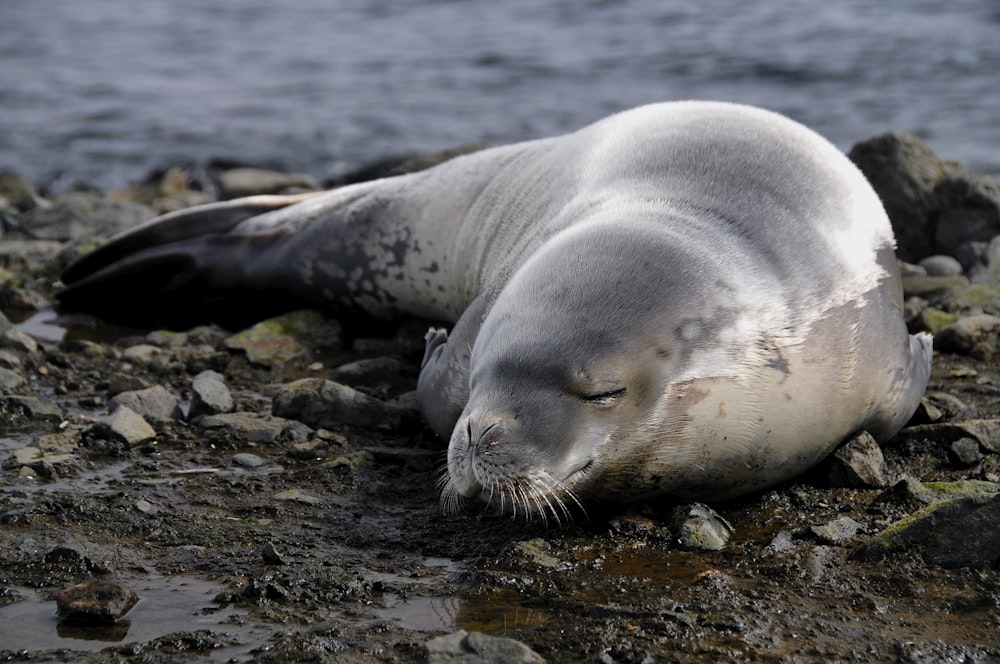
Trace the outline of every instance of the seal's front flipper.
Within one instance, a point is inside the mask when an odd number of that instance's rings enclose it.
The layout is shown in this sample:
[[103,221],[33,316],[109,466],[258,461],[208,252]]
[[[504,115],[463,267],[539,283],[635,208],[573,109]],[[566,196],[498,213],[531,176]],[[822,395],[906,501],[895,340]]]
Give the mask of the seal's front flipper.
[[487,309],[489,298],[480,294],[465,311],[450,333],[440,328],[431,328],[426,335],[425,355],[422,363],[417,390],[418,403],[423,417],[432,430],[444,439],[449,441],[453,429],[469,400],[469,375],[470,359],[473,347]]
[[[318,195],[313,193],[293,196],[261,196],[202,206],[162,216],[117,236],[72,264],[60,275],[66,287],[56,295],[63,309],[94,313],[109,321],[145,325],[165,324],[172,326],[189,325],[210,320],[224,323],[257,320],[269,314],[287,310],[302,303],[287,294],[271,293],[259,286],[262,257],[274,239],[266,233],[234,234],[230,232],[244,221]],[[251,274],[257,282],[249,289],[248,278]]]

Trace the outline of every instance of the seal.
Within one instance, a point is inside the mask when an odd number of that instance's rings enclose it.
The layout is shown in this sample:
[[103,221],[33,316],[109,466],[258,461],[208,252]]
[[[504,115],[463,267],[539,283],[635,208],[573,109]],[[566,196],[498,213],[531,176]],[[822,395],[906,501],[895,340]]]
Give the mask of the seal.
[[562,519],[586,499],[630,501],[662,494],[712,500],[734,497],[792,478],[823,459],[845,440],[865,430],[882,441],[901,429],[917,406],[930,375],[931,337],[909,335],[902,318],[902,294],[889,221],[874,191],[847,158],[817,134],[777,113],[716,101],[652,104],[617,114],[564,136],[494,148],[454,159],[427,171],[294,197],[252,197],[170,214],[115,238],[65,270],[61,301],[70,308],[93,308],[113,291],[185,305],[196,299],[227,300],[243,293],[300,298],[387,318],[406,314],[454,324],[450,332],[432,328],[418,386],[418,400],[428,425],[449,442],[441,499],[448,512],[468,500],[482,500],[501,512]]

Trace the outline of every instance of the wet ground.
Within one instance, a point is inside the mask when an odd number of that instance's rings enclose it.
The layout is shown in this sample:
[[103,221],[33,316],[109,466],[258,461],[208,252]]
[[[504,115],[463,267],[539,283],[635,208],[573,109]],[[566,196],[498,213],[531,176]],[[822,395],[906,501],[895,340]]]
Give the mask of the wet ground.
[[[205,429],[179,420],[154,422],[156,440],[131,449],[95,445],[85,433],[108,411],[107,394],[117,372],[165,387],[188,405],[192,376],[206,367],[222,372],[240,411],[268,415],[275,385],[306,376],[326,376],[346,362],[372,356],[401,356],[402,367],[392,381],[360,388],[387,400],[413,389],[414,344],[400,338],[348,340],[345,349],[302,356],[268,371],[222,346],[220,329],[199,335],[210,344],[164,346],[165,357],[148,364],[124,358],[123,349],[150,339],[103,326],[66,330],[45,311],[19,323],[40,341],[37,351],[11,348],[28,383],[17,390],[58,408],[59,417],[33,417],[4,401],[0,458],[0,659],[7,661],[237,661],[426,662],[426,641],[461,628],[517,639],[551,662],[883,661],[898,662],[1000,662],[1000,570],[967,568],[947,569],[926,563],[918,550],[902,550],[879,562],[853,559],[858,544],[918,507],[886,488],[859,489],[831,487],[826,468],[760,495],[715,506],[736,532],[722,552],[680,551],[669,527],[670,499],[624,507],[589,505],[568,524],[526,523],[479,514],[442,517],[435,485],[444,446],[415,419],[388,433],[349,427],[262,440],[236,429]],[[922,480],[999,479],[1000,457],[991,453],[974,465],[958,466],[941,443],[904,433],[883,447],[891,485],[906,475]],[[76,627],[56,622],[54,592],[90,577],[127,582],[141,598],[124,622],[108,627]],[[939,353],[930,390],[952,395],[966,404],[960,418],[1000,418],[1000,363]],[[12,461],[14,452],[29,445],[72,457],[28,473]],[[847,516],[862,525],[854,537],[827,539],[812,529]],[[233,462],[243,452],[263,460],[255,468]]]

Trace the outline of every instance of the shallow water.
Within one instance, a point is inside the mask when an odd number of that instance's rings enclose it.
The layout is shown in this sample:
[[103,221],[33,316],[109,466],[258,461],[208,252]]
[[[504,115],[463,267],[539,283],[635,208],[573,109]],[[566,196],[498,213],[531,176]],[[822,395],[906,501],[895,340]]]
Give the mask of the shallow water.
[[834,3],[656,2],[649,0],[572,2],[421,0],[269,3],[263,0],[175,0],[138,4],[124,0],[81,0],[54,5],[34,0],[6,0],[0,4],[0,168],[12,168],[59,191],[79,181],[103,188],[137,180],[150,168],[186,161],[204,165],[211,158],[226,158],[310,172],[322,178],[386,154],[442,148],[473,141],[506,142],[567,131],[619,109],[659,99],[710,98],[754,103],[780,110],[816,128],[845,150],[854,142],[892,128],[904,128],[924,137],[944,157],[959,160],[982,172],[1000,173],[1000,135],[995,122],[1000,92],[1000,5],[993,1],[870,3],[854,0]]

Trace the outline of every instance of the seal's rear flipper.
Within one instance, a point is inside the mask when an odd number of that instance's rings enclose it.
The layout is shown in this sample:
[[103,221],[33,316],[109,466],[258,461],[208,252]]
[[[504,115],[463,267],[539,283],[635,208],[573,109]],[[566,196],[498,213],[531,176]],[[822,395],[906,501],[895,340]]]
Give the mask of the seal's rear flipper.
[[270,293],[256,284],[252,292],[247,291],[247,277],[260,262],[253,259],[272,240],[265,234],[230,234],[241,223],[259,215],[279,209],[317,195],[312,193],[292,196],[260,196],[201,206],[162,216],[117,236],[67,267],[60,277],[66,286],[56,296],[64,309],[94,313],[107,320],[124,323],[185,325],[210,320],[221,322],[243,318],[260,320],[262,314],[288,310],[302,302],[286,294]]

